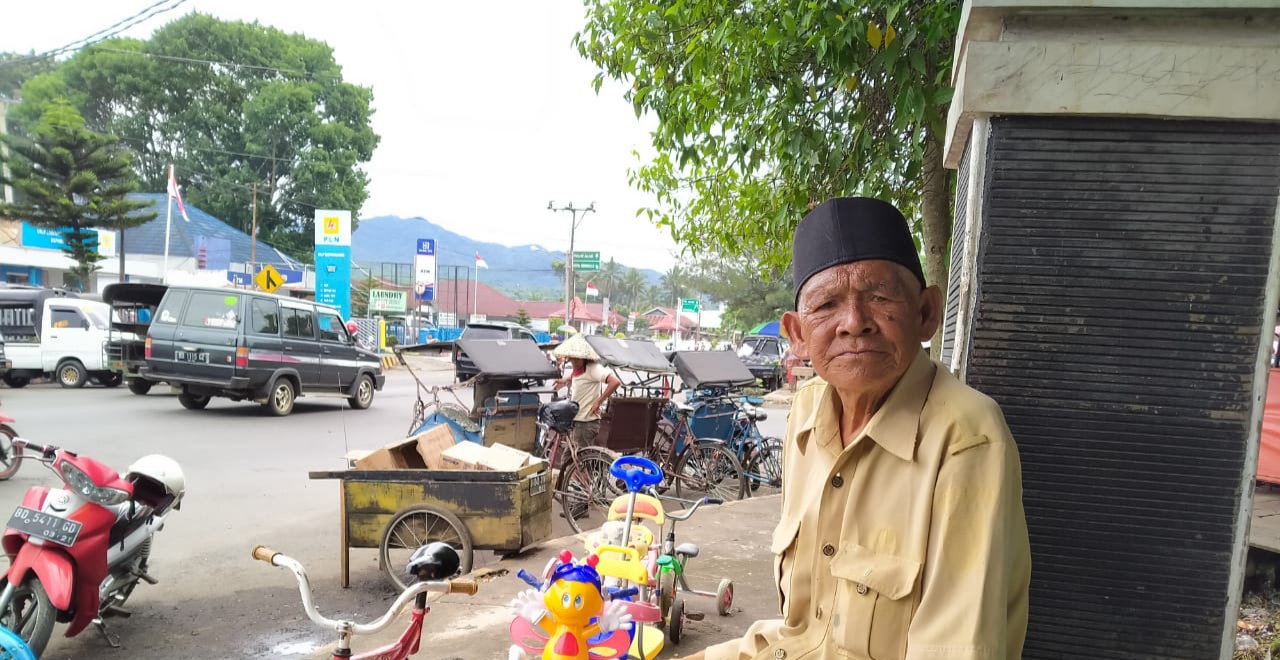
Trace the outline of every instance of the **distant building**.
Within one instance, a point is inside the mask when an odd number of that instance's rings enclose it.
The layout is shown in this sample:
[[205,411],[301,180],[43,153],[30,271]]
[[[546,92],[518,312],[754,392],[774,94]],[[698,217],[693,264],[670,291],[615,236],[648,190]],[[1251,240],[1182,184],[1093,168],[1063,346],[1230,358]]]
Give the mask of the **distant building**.
[[[472,315],[479,321],[517,321],[521,309],[529,319],[531,329],[551,332],[557,330],[549,325],[552,318],[558,319],[561,324],[565,316],[565,305],[564,301],[518,301],[482,282],[463,280],[439,280],[434,290],[434,300],[431,304],[437,325],[444,327],[462,327]],[[584,333],[591,334],[596,332],[601,324],[605,324],[603,303],[586,303],[576,296],[572,302],[573,327]],[[610,310],[607,325],[614,328],[625,327],[626,318]]]
[[[263,241],[253,241],[250,236],[190,204],[186,205],[188,222],[173,204],[169,233],[169,279],[197,280],[204,282],[228,282],[236,273],[251,274],[258,270],[249,264],[252,256],[258,265],[270,263],[286,276],[286,288],[311,289],[314,285],[314,273],[305,265],[288,257]],[[126,277],[129,281],[158,283],[164,281],[163,269],[166,227],[167,194],[137,193],[129,198],[150,203],[150,208],[139,213],[155,212],[158,217],[142,225],[126,230],[122,238],[117,231],[99,231],[99,252],[107,258],[98,264],[100,269],[86,288],[97,291],[107,284],[119,281],[119,253],[125,254]],[[62,250],[62,232],[33,226],[18,219],[0,219],[0,279],[7,283],[54,287],[69,286],[68,272],[75,264]]]

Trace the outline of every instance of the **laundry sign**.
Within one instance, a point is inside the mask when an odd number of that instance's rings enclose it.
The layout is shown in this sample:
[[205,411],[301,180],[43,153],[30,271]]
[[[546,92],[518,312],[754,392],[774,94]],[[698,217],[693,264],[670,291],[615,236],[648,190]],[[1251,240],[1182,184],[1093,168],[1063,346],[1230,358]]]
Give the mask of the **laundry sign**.
[[407,310],[407,293],[400,291],[373,289],[369,291],[369,312],[397,312],[402,313]]

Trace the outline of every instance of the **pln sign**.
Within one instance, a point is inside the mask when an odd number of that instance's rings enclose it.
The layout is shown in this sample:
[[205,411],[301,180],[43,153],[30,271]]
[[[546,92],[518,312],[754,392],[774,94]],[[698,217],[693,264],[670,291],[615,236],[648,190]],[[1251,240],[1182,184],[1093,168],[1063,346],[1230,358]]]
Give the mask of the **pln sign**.
[[351,268],[351,215],[350,211],[317,209],[314,216],[315,232],[315,245],[314,260],[316,271],[316,301],[338,307],[344,320],[350,318]]

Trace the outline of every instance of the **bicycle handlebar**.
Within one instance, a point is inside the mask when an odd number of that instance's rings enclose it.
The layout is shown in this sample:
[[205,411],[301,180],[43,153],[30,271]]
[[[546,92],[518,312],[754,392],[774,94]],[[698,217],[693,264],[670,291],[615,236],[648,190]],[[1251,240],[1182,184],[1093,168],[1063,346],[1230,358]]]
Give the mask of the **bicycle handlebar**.
[[258,544],[251,553],[254,559],[291,570],[297,581],[304,610],[310,619],[319,626],[339,632],[348,631],[354,635],[368,635],[377,633],[389,626],[404,608],[420,594],[429,592],[474,595],[478,590],[478,584],[472,580],[462,580],[419,582],[412,585],[402,592],[383,616],[367,624],[360,624],[347,620],[333,620],[323,617],[316,608],[312,589],[304,567],[297,560]]
[[37,455],[28,457],[38,460],[43,459],[49,459],[53,457],[58,448],[50,445],[42,445],[31,442],[21,437],[17,437],[12,440],[11,446],[19,450],[28,449],[35,451]]
[[704,504],[723,504],[723,500],[719,498],[708,497],[704,497],[697,500],[688,500],[668,495],[661,494],[654,488],[650,488],[648,493],[660,499],[679,502],[685,504],[692,505],[683,516],[666,511],[665,516],[678,522],[686,521],[694,515],[698,508]]

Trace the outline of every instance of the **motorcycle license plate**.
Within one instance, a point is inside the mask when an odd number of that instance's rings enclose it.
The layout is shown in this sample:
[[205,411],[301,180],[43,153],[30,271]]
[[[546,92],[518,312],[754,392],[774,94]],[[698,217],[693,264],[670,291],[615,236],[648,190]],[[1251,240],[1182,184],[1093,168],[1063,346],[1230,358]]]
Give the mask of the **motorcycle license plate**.
[[74,544],[82,527],[82,523],[62,518],[25,507],[19,505],[5,526],[12,529],[68,547]]

